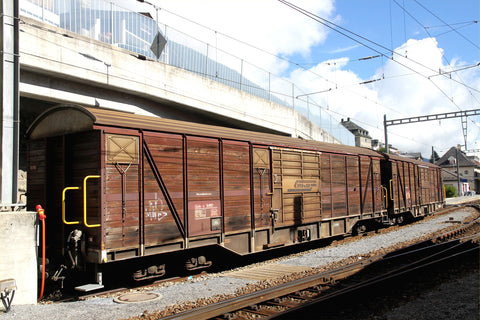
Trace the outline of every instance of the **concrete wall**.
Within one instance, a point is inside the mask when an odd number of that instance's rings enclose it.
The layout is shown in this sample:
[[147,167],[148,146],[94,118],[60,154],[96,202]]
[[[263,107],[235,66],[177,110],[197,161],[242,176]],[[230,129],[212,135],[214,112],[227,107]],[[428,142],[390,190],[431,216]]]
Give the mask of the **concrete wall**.
[[11,278],[16,280],[17,289],[14,297],[13,304],[36,304],[37,300],[37,270],[36,247],[36,237],[35,228],[36,212],[31,212],[20,211],[16,212],[0,212],[0,280]]
[[155,107],[145,105],[145,100],[174,109],[181,106],[181,113],[192,112],[208,114],[225,119],[233,119],[239,123],[249,124],[296,137],[334,143],[338,141],[298,112],[289,108],[238,90],[182,69],[152,60],[141,60],[132,52],[27,18],[22,16],[20,39],[21,73],[20,93],[22,97],[28,97],[46,101],[78,103],[85,105],[98,106],[152,115],[163,116]]

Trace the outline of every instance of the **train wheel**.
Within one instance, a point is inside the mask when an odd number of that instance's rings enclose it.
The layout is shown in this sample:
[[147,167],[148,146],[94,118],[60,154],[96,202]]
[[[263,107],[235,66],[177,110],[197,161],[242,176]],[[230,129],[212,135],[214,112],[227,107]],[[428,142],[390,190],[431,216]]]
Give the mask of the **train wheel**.
[[400,225],[404,223],[405,222],[404,215],[402,214],[400,215],[396,218],[396,221],[399,226]]
[[133,274],[133,278],[135,281],[139,281],[149,279],[165,276],[165,265],[163,264],[161,265],[154,265],[149,267],[145,269],[138,270]]
[[367,229],[366,225],[362,223],[358,223],[355,227],[354,229],[354,233],[355,235],[359,235],[367,231]]
[[201,256],[197,257],[192,257],[188,259],[187,260],[185,264],[186,269],[190,271],[193,270],[206,268],[211,266],[212,264],[212,262],[207,260],[205,256]]

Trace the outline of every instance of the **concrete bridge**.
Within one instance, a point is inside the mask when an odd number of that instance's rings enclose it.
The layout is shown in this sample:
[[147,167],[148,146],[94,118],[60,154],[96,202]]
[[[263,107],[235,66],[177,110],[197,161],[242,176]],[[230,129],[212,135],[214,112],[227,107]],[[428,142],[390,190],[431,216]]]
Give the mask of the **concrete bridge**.
[[[174,119],[204,123],[279,134],[340,144],[338,139],[325,131],[293,107],[280,104],[273,99],[268,100],[199,74],[161,62],[146,55],[123,49],[121,45],[114,45],[97,40],[100,36],[90,34],[86,36],[52,25],[53,18],[48,16],[48,8],[42,8],[42,19],[34,12],[40,8],[31,0],[13,1],[2,0],[6,9],[12,1],[18,8],[20,19],[9,19],[5,14],[2,32],[4,39],[2,46],[4,52],[12,51],[11,55],[4,54],[3,65],[2,112],[3,125],[2,136],[2,156],[1,205],[19,202],[16,190],[24,191],[14,172],[25,167],[25,142],[22,137],[32,120],[43,111],[55,104],[70,103],[109,108]],[[93,25],[92,30],[99,29]],[[16,36],[18,43],[14,44]]]
[[[93,19],[89,30],[82,28],[75,32],[61,28],[58,22],[59,16],[48,10],[63,4],[84,6],[84,1],[73,1],[1,0],[1,37],[0,41],[2,78],[1,114],[2,124],[0,135],[2,146],[0,165],[1,174],[0,213],[0,279],[15,278],[18,292],[13,304],[36,303],[36,282],[36,215],[31,212],[16,212],[25,202],[26,141],[22,138],[34,118],[53,105],[67,103],[115,109],[161,117],[265,132],[335,143],[341,142],[311,121],[309,111],[305,117],[299,110],[292,91],[290,106],[281,104],[278,99],[271,99],[271,90],[263,91],[240,77],[239,85],[229,85],[213,76],[205,76],[198,72],[192,72],[152,57],[151,53],[127,50],[125,38],[128,32],[133,33],[125,25],[121,26],[124,38],[117,43],[101,41],[101,37],[108,36],[99,25],[99,19]],[[263,94],[258,95],[241,90],[243,85],[252,87]],[[76,22],[77,17],[70,14],[69,18]],[[110,13],[110,20],[114,19],[114,14]]]

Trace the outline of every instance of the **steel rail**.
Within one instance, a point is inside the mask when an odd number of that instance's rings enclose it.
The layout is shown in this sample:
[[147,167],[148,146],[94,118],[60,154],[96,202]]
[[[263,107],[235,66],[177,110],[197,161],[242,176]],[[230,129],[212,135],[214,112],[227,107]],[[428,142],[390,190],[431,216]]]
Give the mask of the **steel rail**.
[[[479,250],[478,245],[477,247],[471,248],[457,252],[451,254],[447,256],[418,265],[416,266],[417,262],[413,262],[412,264],[404,266],[402,271],[392,273],[388,272],[385,274],[378,276],[339,290],[329,294],[316,298],[310,300],[305,302],[300,305],[267,317],[262,319],[273,319],[279,316],[283,316],[289,313],[292,313],[301,309],[312,305],[318,303],[334,298],[338,297],[344,294],[382,282],[390,279],[431,265],[439,263],[457,256],[471,252],[475,250]],[[468,242],[464,242],[459,245],[464,245]],[[456,239],[451,241],[457,241]]]
[[[367,263],[363,262],[364,266],[360,266],[355,263],[356,267],[339,268],[334,270],[325,272],[259,291],[237,297],[170,316],[165,317],[160,319],[209,319],[220,316],[271,300],[310,288],[321,285],[329,284],[333,280],[337,280],[341,277],[344,278],[357,270],[372,264],[376,261],[381,260],[381,258]],[[272,319],[283,314],[296,311],[307,306],[327,300],[350,292],[412,271],[436,263],[443,261],[452,257],[478,249],[479,248],[472,248],[431,261],[419,265],[419,262],[423,261],[456,248],[468,242],[463,242],[452,247],[441,251],[430,256],[413,262],[409,264],[375,277],[317,298],[313,298],[296,306],[290,306],[288,310],[268,316],[263,319]],[[455,239],[428,247],[421,250],[431,250],[435,247],[449,243],[459,241]],[[388,258],[398,258],[405,253]],[[420,251],[417,249],[411,252]]]
[[[428,247],[423,248],[388,257],[388,259],[401,257],[402,255],[409,254],[424,250],[431,250],[438,246],[447,245],[451,243],[458,242],[452,246],[428,256],[380,275],[338,290],[329,294],[324,295],[320,297],[314,298],[299,305],[286,310],[263,318],[264,319],[273,319],[279,316],[283,316],[289,313],[292,313],[308,306],[331,299],[356,290],[373,285],[404,274],[432,265],[475,250],[479,250],[478,246],[459,251],[456,251],[462,246],[464,246],[475,239],[480,237],[480,233],[475,234],[439,243],[434,244]],[[473,221],[453,231],[453,235],[457,235],[459,230],[466,230],[474,225],[479,223],[480,218],[478,218]],[[454,252],[442,257],[429,261],[433,257],[441,255],[455,249]],[[445,239],[441,236],[451,233],[444,233],[443,235],[432,238],[428,241],[432,242],[439,239]]]
[[[451,236],[458,235],[461,231],[469,228],[480,221],[480,217],[468,224],[456,229],[417,243],[407,248],[408,251],[386,257],[385,254],[379,255],[332,270],[327,271],[265,289],[226,300],[216,303],[162,318],[160,319],[210,319],[216,317],[254,305],[313,287],[330,284],[337,280],[345,278],[370,265],[383,259],[385,261],[424,250],[432,250],[433,248],[449,244],[460,240],[458,239],[437,243],[433,242]],[[378,282],[409,272],[416,269],[408,270],[408,267],[420,268],[436,262],[434,261],[428,261],[423,264],[418,264],[464,244],[462,243],[435,253],[389,272],[357,284],[349,288],[345,288],[320,298],[325,300],[344,293],[361,288],[361,286],[369,285]],[[308,302],[302,304],[302,306],[291,308],[289,309],[299,308],[309,305],[314,301],[319,302],[314,298]],[[426,245],[426,247],[413,249],[419,245]],[[442,257],[438,261],[450,258],[448,257]],[[405,248],[400,250],[405,251]]]

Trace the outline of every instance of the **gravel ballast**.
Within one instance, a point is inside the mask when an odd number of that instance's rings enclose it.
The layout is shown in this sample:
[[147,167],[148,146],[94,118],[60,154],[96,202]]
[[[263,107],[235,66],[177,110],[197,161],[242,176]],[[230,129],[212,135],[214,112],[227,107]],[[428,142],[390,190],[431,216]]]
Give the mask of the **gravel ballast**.
[[[190,301],[222,295],[233,294],[249,284],[253,281],[215,275],[216,274],[197,277],[188,281],[163,284],[159,287],[151,290],[162,295],[161,299],[150,302],[123,304],[115,303],[113,297],[104,297],[92,298],[85,301],[68,302],[32,305],[13,305],[9,313],[0,312],[0,316],[2,320],[14,319],[19,320],[25,319],[54,320],[59,319],[63,320],[74,319],[126,319],[130,317],[140,316],[146,312],[153,312],[174,305],[180,305]],[[424,238],[430,234],[451,227],[450,218],[456,221],[463,221],[472,215],[475,211],[466,207],[457,211],[427,219],[391,232],[364,237],[359,237],[354,241],[348,241],[344,243],[334,243],[327,247],[309,251],[303,254],[297,254],[293,257],[276,259],[276,263],[288,264],[301,266],[320,267],[354,256],[359,257],[369,254],[374,251],[385,250],[419,238]]]

